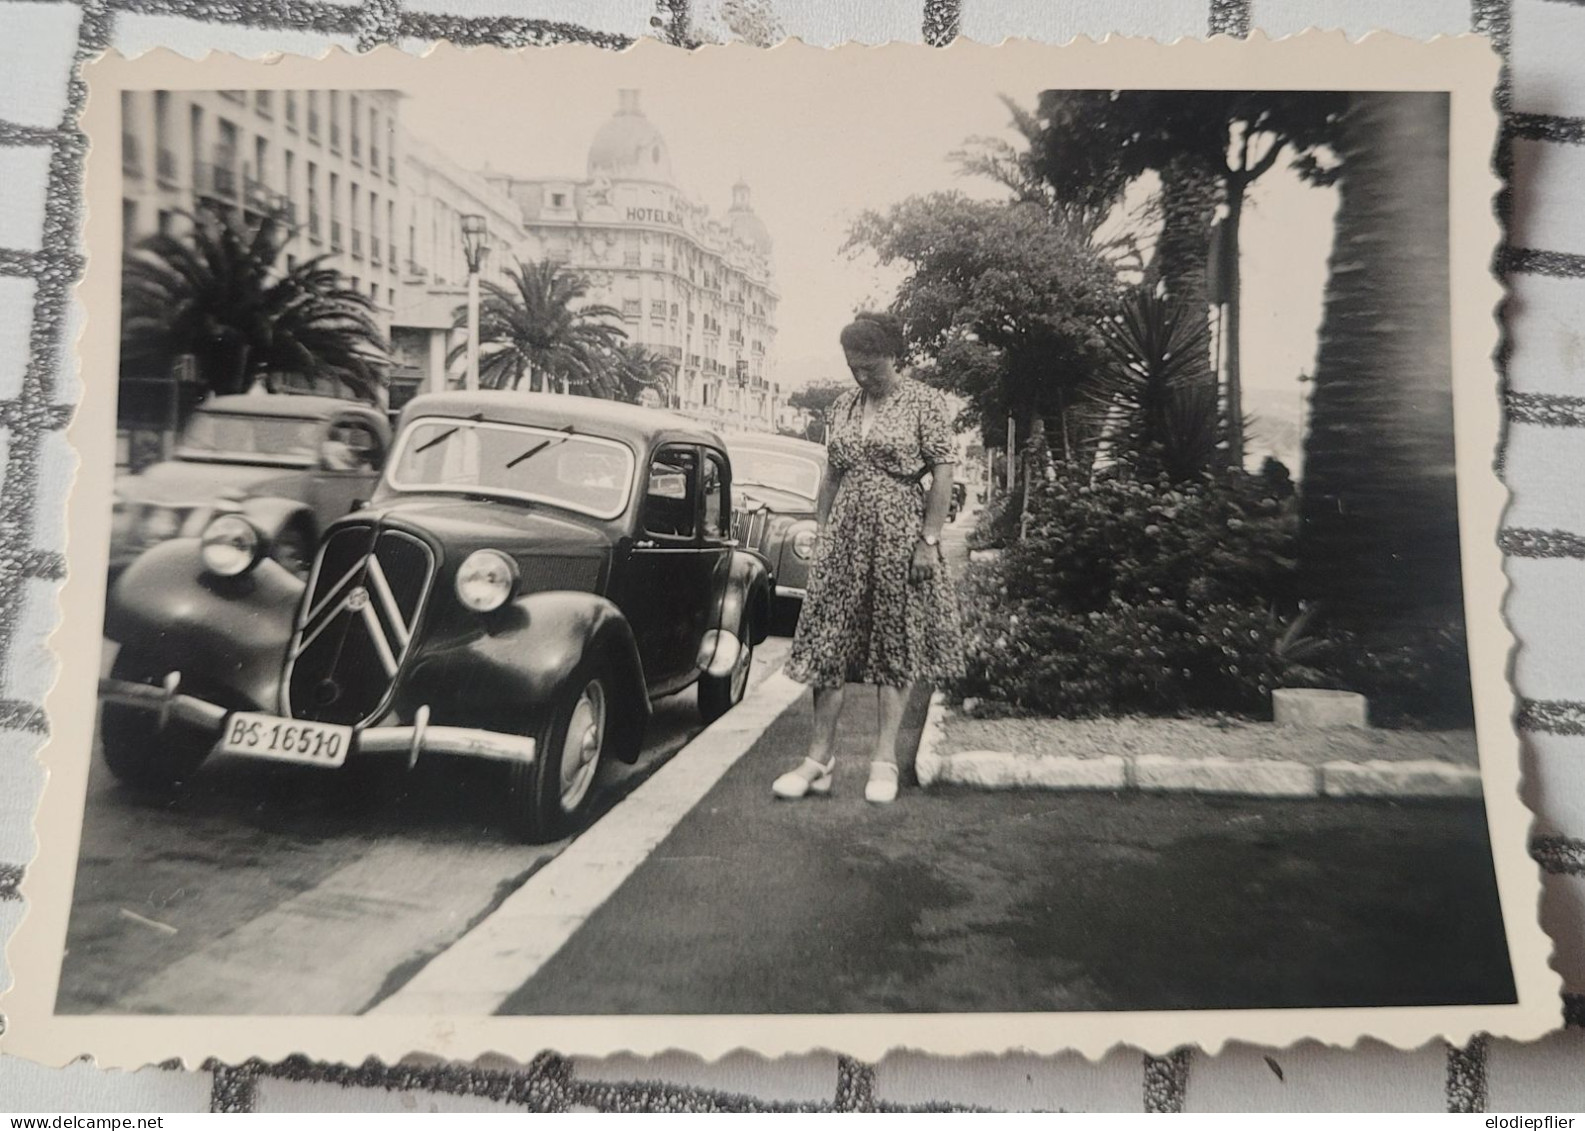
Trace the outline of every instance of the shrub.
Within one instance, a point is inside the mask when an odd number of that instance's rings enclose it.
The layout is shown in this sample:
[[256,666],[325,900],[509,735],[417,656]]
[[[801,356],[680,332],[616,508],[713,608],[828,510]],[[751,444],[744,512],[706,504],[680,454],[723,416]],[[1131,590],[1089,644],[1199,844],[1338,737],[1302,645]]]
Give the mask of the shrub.
[[1021,512],[1018,504],[1021,497],[1003,492],[991,495],[978,513],[975,525],[967,537],[967,544],[970,550],[1003,549],[1016,535]]

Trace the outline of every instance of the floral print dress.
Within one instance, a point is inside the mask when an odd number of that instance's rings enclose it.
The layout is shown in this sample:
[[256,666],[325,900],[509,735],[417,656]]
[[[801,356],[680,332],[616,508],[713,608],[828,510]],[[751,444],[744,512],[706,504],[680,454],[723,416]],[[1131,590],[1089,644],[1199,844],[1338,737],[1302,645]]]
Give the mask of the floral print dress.
[[938,682],[962,676],[964,665],[961,629],[955,591],[944,562],[939,562],[933,579],[915,584],[910,579],[913,554],[922,531],[926,505],[923,469],[956,459],[946,403],[938,392],[905,378],[890,397],[872,410],[868,433],[863,432],[863,401],[858,389],[843,395],[832,405],[828,463],[841,478],[825,529],[813,556],[807,592],[785,670],[792,679],[824,688],[857,683],[903,686],[922,681]]

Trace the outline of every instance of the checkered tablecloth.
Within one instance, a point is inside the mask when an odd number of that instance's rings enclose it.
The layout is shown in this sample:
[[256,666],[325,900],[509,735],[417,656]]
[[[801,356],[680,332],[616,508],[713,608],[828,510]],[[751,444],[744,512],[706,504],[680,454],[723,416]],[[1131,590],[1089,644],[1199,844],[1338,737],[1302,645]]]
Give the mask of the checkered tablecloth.
[[[1074,1057],[944,1060],[902,1055],[873,1066],[827,1055],[771,1061],[743,1054],[709,1065],[685,1058],[572,1060],[547,1051],[526,1068],[503,1063],[416,1069],[299,1062],[110,1074],[83,1063],[54,1071],[0,1055],[0,1111],[391,1110],[710,1110],[988,1107],[1084,1110],[1580,1110],[1585,1107],[1585,214],[1585,7],[1581,0],[863,0],[764,0],[788,33],[818,44],[1019,36],[1051,41],[1116,33],[1166,38],[1262,30],[1276,37],[1316,25],[1361,34],[1376,27],[1418,37],[1473,30],[1491,36],[1509,63],[1498,97],[1507,123],[1497,162],[1512,184],[1505,200],[1510,241],[1499,262],[1510,289],[1504,362],[1508,427],[1502,469],[1514,497],[1502,534],[1512,586],[1506,611],[1521,645],[1512,665],[1526,756],[1527,799],[1539,812],[1532,852],[1546,880],[1542,914],[1567,985],[1556,1034],[1532,1045],[1478,1040],[1463,1050],[1434,1044],[1419,1050],[1233,1047],[1212,1058],[1190,1050],[1159,1059],[1119,1050],[1096,1064]],[[415,51],[438,39],[512,46],[582,40],[617,47],[641,35],[673,36],[714,14],[709,0],[0,0],[0,713],[0,940],[13,930],[23,910],[15,888],[35,846],[30,821],[43,776],[34,756],[49,726],[39,705],[57,670],[47,646],[63,573],[64,513],[75,461],[63,433],[83,384],[70,349],[82,318],[69,293],[79,271],[80,170],[85,146],[75,122],[85,94],[74,65],[107,47],[254,54],[395,43]]]

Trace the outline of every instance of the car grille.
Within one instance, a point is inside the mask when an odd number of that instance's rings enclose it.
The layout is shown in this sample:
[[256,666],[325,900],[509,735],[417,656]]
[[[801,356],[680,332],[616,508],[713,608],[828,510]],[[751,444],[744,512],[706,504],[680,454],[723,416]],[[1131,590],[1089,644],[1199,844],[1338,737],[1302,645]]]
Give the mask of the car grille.
[[436,560],[428,545],[409,533],[365,524],[337,527],[321,546],[293,642],[286,688],[286,709],[293,717],[346,725],[370,721],[383,710],[401,670],[435,574]]
[[761,506],[751,510],[739,510],[734,521],[733,536],[741,546],[763,551],[772,513],[767,507]]

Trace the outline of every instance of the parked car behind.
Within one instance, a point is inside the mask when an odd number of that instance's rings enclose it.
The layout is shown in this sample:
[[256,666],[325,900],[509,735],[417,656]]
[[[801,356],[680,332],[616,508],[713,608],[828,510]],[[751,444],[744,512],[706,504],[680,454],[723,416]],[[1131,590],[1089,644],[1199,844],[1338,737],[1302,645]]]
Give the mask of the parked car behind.
[[305,584],[272,559],[269,535],[244,513],[218,514],[198,538],[178,538],[152,548],[129,566],[110,593],[105,634],[122,646],[101,689],[103,754],[114,775],[135,786],[165,790],[189,778],[211,752],[301,763],[341,774],[400,772],[437,753],[504,762],[508,823],[526,840],[552,839],[576,828],[603,760],[636,760],[653,700],[696,685],[703,718],[715,720],[744,698],[754,648],[769,631],[769,581],[761,559],[732,545],[732,465],[721,439],[696,423],[665,412],[580,397],[481,391],[421,396],[407,405],[386,471],[368,507],[330,524]]
[[826,447],[786,436],[752,433],[728,436],[737,490],[737,512],[734,518],[734,532],[742,545],[759,553],[766,562],[782,617],[788,624],[795,620],[806,592],[809,566],[817,531],[816,508],[820,485],[826,472]]
[[110,563],[114,573],[151,547],[177,536],[197,537],[220,508],[240,509],[268,538],[277,561],[305,578],[322,530],[372,493],[389,444],[391,428],[384,415],[372,406],[335,398],[288,394],[247,394],[211,398],[192,415],[176,444],[173,457],[116,483]]

